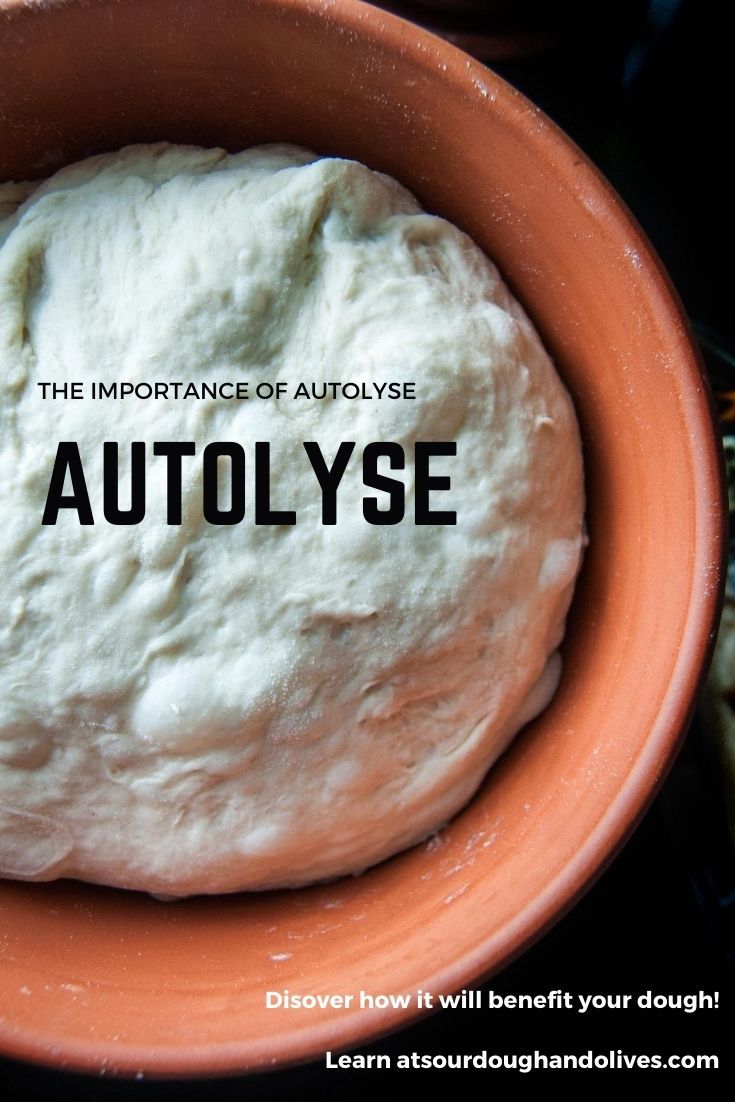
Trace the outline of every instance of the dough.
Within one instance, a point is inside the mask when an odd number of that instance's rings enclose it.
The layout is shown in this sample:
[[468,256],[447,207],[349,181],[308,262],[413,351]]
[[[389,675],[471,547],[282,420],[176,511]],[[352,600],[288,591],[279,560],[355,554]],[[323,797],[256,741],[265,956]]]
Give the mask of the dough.
[[[533,329],[492,265],[462,232],[423,211],[399,184],[360,165],[283,145],[236,154],[164,145],[132,147],[68,167],[37,187],[0,189],[1,569],[0,742],[1,874],[37,881],[67,876],[174,896],[297,885],[361,870],[435,832],[467,801],[520,725],[545,706],[556,688],[559,644],[584,541],[582,458],[572,405]],[[38,382],[286,381],[415,382],[416,399],[144,400],[43,400]],[[433,506],[456,510],[457,524],[413,524],[413,467],[395,474],[408,484],[404,521],[379,527],[364,521],[360,453],[370,441],[398,441],[412,458],[414,441],[457,441],[457,455],[432,459],[432,474],[451,478],[451,490],[431,493]],[[243,523],[213,526],[202,518],[201,451],[212,441],[241,441],[251,479],[253,442],[271,441],[271,504],[298,513],[292,526],[255,525],[251,490]],[[140,525],[110,525],[102,515],[102,442],[120,442],[122,506],[130,489],[124,461],[134,440],[147,443],[147,513]],[[77,441],[96,523],[82,526],[74,509],[61,509],[56,525],[40,524],[58,441]],[[344,439],[357,445],[338,492],[338,524],[322,525],[319,489],[301,442],[317,441],[329,463]],[[197,456],[183,461],[183,523],[166,524],[166,462],[152,456],[152,441],[196,441]]]

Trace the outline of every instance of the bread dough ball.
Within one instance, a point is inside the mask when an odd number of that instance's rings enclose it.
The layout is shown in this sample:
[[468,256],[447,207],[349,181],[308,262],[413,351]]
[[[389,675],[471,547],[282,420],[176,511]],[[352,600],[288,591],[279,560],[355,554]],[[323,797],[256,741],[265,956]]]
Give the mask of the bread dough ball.
[[[0,195],[1,564],[0,747],[0,874],[31,881],[70,877],[171,895],[295,886],[362,870],[436,831],[467,801],[520,726],[548,702],[559,676],[557,654],[584,539],[582,461],[573,407],[533,328],[489,261],[456,227],[426,213],[399,184],[361,165],[282,145],[238,153],[164,145],[132,147],[70,166],[35,188],[6,187]],[[240,441],[246,450],[247,510],[243,523],[216,526],[203,519],[201,452],[212,441]],[[406,517],[394,526],[371,526],[362,515],[363,496],[386,497],[363,486],[360,454],[369,441],[398,441],[406,452]],[[140,525],[112,525],[103,518],[102,444],[119,441],[121,508],[128,498],[130,443],[147,442],[147,511]],[[82,526],[74,509],[62,509],[54,526],[41,523],[58,441],[77,441],[96,523]],[[90,383],[249,381],[249,399],[91,399]],[[431,473],[451,478],[451,490],[432,493],[432,506],[456,510],[457,524],[414,524],[413,443],[456,440],[457,455],[432,459]],[[342,440],[357,444],[338,491],[338,523],[322,525],[320,491],[302,442],[317,441],[330,464]],[[271,442],[271,507],[296,510],[295,525],[255,525],[253,517],[253,444]],[[294,398],[296,384],[415,382],[416,399]],[[153,441],[196,441],[196,456],[182,461],[182,524],[166,524],[166,462],[152,456]],[[84,400],[42,398],[41,381],[84,383]],[[256,399],[255,385],[280,380],[289,388],[281,399]]]

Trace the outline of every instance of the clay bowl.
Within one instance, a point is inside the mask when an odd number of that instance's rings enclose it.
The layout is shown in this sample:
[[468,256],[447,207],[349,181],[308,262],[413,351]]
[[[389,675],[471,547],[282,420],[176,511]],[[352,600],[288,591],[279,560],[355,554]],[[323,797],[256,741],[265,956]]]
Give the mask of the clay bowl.
[[461,52],[378,10],[347,0],[70,0],[40,5],[3,0],[0,26],[0,179],[36,177],[87,154],[160,138],[232,148],[278,139],[361,160],[400,179],[431,209],[465,228],[497,262],[536,322],[575,399],[585,440],[591,542],[569,623],[562,686],[553,706],[517,740],[469,807],[437,838],[356,878],[301,891],[161,904],[145,896],[72,883],[0,885],[2,1047],[17,1057],[81,1068],[187,1074],[244,1070],[301,1060],[360,1042],[408,1021],[416,1009],[265,1010],[265,990],[319,993],[450,991],[475,982],[509,961],[570,907],[629,835],[664,776],[688,718],[717,612],[724,531],[719,462],[706,391],[684,319],[660,265],[625,208],[583,155],[532,105]]

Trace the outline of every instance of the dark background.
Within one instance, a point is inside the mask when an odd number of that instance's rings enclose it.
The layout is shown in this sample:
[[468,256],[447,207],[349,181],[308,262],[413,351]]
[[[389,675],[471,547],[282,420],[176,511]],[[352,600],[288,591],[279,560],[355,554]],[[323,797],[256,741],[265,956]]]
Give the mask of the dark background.
[[[729,166],[733,136],[731,50],[726,24],[733,5],[713,0],[621,0],[617,3],[456,1],[447,15],[440,1],[390,5],[453,35],[534,100],[573,137],[609,177],[643,225],[668,268],[700,336],[715,382],[735,387],[728,356],[735,347],[732,268],[733,182]],[[652,1089],[666,1089],[674,1076],[716,1098],[728,1073],[732,1084],[732,1030],[735,887],[735,858],[727,831],[720,782],[701,719],[696,721],[663,789],[629,843],[584,899],[544,938],[486,986],[502,992],[545,993],[554,988],[587,993],[720,991],[720,1010],[686,1014],[680,1011],[513,1011],[444,1011],[359,1052],[389,1053],[579,1052],[718,1053],[721,1072],[642,1072]],[[354,1090],[374,1091],[429,1083],[397,1072],[326,1072],[322,1062],[275,1073],[216,1081],[167,1082],[106,1080],[0,1061],[0,1080],[6,1097],[40,1099],[219,1099],[333,1098]],[[546,1088],[570,1084],[570,1072],[558,1072],[542,1081]],[[514,1091],[528,1076],[501,1072],[503,1086]],[[499,1073],[475,1072],[485,1076],[483,1091],[497,1090]],[[583,1089],[609,1077],[575,1075]],[[622,1090],[630,1080],[624,1073],[613,1080]]]

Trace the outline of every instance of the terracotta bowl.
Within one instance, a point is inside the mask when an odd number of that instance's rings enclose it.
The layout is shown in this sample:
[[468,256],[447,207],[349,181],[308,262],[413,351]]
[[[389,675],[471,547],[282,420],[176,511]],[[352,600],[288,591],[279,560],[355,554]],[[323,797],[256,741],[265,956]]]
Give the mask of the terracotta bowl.
[[529,102],[454,48],[374,8],[349,0],[64,0],[40,4],[0,1],[0,179],[36,177],[88,154],[158,139],[237,148],[282,139],[363,161],[400,179],[431,209],[463,227],[498,263],[539,328],[574,397],[585,439],[591,543],[569,623],[562,687],[551,708],[517,740],[469,807],[437,838],[356,878],[302,891],[160,903],[145,896],[75,884],[1,884],[0,1045],[17,1057],[80,1068],[191,1074],[267,1067],[355,1044],[408,1021],[416,1009],[266,1010],[265,990],[319,993],[450,991],[479,980],[509,961],[570,907],[629,835],[664,775],[686,724],[708,650],[718,605],[723,528],[719,456],[703,380],[685,321],[660,264],[626,209],[585,157]]

